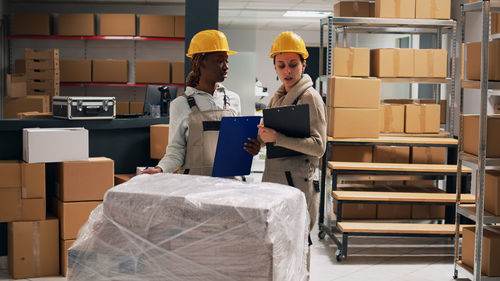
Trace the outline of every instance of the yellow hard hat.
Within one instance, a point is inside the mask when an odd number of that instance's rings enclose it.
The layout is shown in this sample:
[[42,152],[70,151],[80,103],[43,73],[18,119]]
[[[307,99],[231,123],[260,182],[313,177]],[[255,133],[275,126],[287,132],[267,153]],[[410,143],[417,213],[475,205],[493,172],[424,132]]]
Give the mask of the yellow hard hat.
[[215,30],[203,30],[194,35],[190,43],[188,51],[186,55],[187,57],[191,57],[195,54],[200,53],[205,53],[222,51],[226,51],[228,55],[236,54],[237,52],[229,50],[229,48],[226,36],[221,31]]
[[280,53],[291,52],[300,54],[305,60],[309,55],[304,42],[302,38],[294,32],[287,31],[283,32],[277,36],[272,45],[270,54],[269,55],[272,59],[276,54]]

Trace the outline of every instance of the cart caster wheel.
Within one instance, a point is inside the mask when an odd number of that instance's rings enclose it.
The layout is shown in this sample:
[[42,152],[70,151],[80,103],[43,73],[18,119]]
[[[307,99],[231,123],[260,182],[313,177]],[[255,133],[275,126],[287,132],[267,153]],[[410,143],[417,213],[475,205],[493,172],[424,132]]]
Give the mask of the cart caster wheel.
[[320,239],[324,239],[326,235],[327,234],[323,231],[320,231],[318,234],[318,238]]
[[456,272],[453,276],[453,279],[457,279],[458,278],[458,274]]
[[336,261],[338,262],[342,261],[342,255],[340,250],[337,250],[336,253]]

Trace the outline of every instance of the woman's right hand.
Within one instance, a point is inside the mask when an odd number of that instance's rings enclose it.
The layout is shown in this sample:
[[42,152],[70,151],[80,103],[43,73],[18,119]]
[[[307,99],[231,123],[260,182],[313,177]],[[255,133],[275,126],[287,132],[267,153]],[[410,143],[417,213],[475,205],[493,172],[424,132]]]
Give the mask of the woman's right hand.
[[151,167],[147,169],[146,169],[141,172],[141,174],[154,174],[163,172],[162,168],[158,167]]

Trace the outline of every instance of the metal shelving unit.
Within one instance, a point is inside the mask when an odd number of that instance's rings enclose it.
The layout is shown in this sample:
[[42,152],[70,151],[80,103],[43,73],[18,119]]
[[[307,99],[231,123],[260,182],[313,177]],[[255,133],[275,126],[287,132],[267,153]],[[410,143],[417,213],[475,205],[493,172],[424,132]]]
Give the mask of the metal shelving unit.
[[152,37],[130,36],[61,36],[53,35],[47,36],[25,35],[8,35],[6,39],[46,39],[69,40],[121,40],[156,41],[184,41],[184,38],[164,37]]
[[[460,195],[461,185],[460,181],[457,181],[456,208],[455,255],[454,270],[454,279],[458,278],[459,271],[474,281],[485,280],[500,280],[500,277],[489,277],[481,275],[482,249],[483,227],[488,224],[500,223],[500,216],[495,216],[484,211],[484,196],[485,170],[486,166],[500,166],[500,159],[490,158],[486,158],[487,122],[487,99],[492,90],[500,90],[500,82],[488,82],[488,67],[489,45],[490,41],[500,39],[500,34],[490,35],[490,28],[491,24],[490,19],[492,12],[500,13],[500,1],[483,0],[476,2],[462,5],[462,43],[465,43],[465,14],[468,12],[481,12],[482,25],[481,40],[481,70],[480,81],[462,81],[461,93],[459,97],[459,129],[458,140],[459,148],[457,177],[461,176],[461,166],[463,161],[474,163],[478,166],[477,192],[476,197],[476,204],[461,204],[461,197]],[[480,105],[478,155],[473,155],[463,152],[463,130],[464,130],[462,118],[463,114],[463,102],[464,88],[480,89]],[[458,230],[460,226],[459,216],[463,216],[474,221],[476,225],[475,232],[475,240],[474,265],[473,269],[463,264],[459,256],[459,237]]]

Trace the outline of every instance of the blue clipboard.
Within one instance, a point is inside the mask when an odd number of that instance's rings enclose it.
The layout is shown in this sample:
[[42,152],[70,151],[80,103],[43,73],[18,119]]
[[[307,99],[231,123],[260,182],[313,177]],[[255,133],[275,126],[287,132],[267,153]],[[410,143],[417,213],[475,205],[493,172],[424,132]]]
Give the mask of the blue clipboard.
[[221,121],[212,175],[214,177],[226,177],[247,175],[250,174],[253,156],[245,150],[243,148],[245,142],[249,142],[247,138],[257,138],[258,128],[257,126],[260,122],[261,116],[241,116],[239,117],[223,117]]

